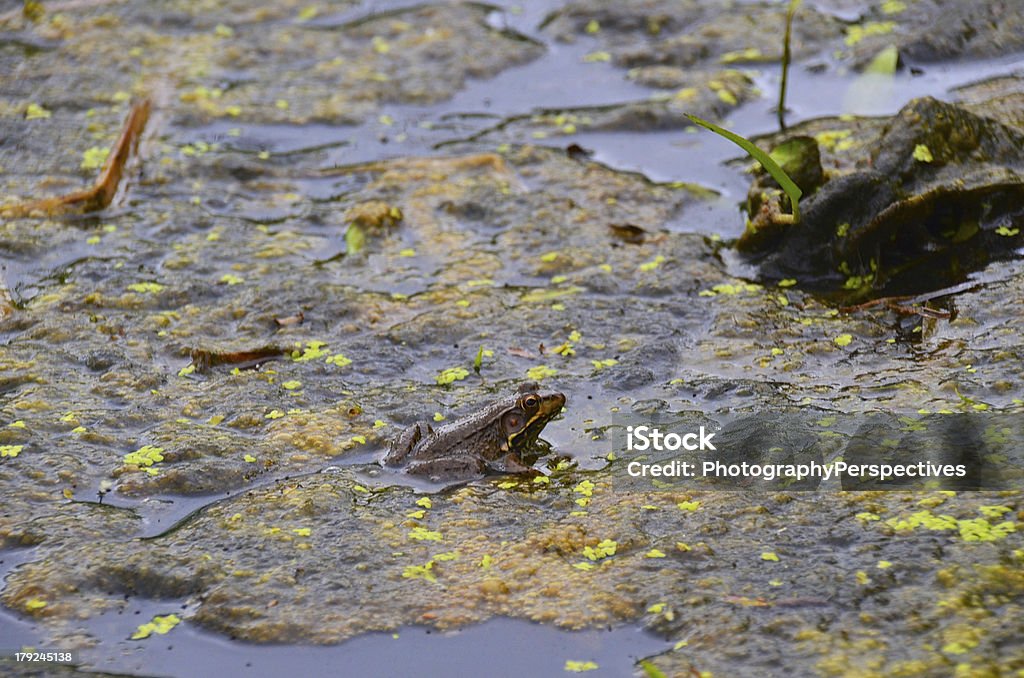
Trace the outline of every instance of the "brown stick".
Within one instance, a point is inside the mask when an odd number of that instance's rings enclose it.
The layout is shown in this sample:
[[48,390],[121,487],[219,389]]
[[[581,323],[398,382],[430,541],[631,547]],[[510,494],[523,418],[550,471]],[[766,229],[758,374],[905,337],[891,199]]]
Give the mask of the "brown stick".
[[[842,313],[849,314],[868,309],[882,304],[888,309],[903,315],[918,315],[938,319],[950,318],[950,312],[942,309],[933,309],[925,306],[913,305],[917,302],[922,302],[939,295],[934,294],[930,295],[923,295],[919,297],[905,296],[881,297],[858,305],[839,308]],[[899,302],[911,301],[911,306]]]
[[191,364],[195,366],[199,372],[206,372],[213,367],[224,364],[236,364],[251,363],[253,367],[288,353],[288,349],[275,346],[267,346],[248,351],[228,352],[218,352],[206,349],[194,349],[190,350]]
[[904,316],[915,315],[936,319],[946,319],[951,317],[951,312],[943,309],[933,309],[923,306],[907,306],[894,303],[886,305],[889,309]]
[[884,305],[888,306],[893,303],[907,300],[913,298],[909,296],[895,296],[893,297],[881,297],[853,306],[840,307],[840,312],[848,314],[874,307],[880,305]]
[[116,193],[128,159],[136,149],[149,117],[151,106],[149,99],[143,99],[133,106],[126,119],[120,135],[113,146],[100,174],[91,188],[56,197],[20,203],[0,208],[0,214],[6,217],[49,216],[72,212],[88,212],[100,210],[110,205]]

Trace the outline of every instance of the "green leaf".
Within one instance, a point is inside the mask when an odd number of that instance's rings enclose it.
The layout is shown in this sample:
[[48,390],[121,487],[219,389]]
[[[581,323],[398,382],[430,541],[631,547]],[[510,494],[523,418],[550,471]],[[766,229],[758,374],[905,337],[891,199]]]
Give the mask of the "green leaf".
[[475,373],[479,374],[482,366],[482,361],[484,354],[484,348],[482,344],[478,350],[477,354],[474,360],[473,367]]
[[51,112],[38,104],[30,103],[27,107],[25,113],[25,120],[44,119],[51,117]]
[[545,365],[530,367],[527,371],[527,377],[534,381],[539,381],[557,374],[557,370]]
[[927,145],[921,144],[917,144],[912,154],[914,159],[923,163],[931,163],[934,159],[933,155]]
[[82,158],[80,165],[80,169],[87,170],[98,169],[103,167],[109,155],[110,148],[91,147],[84,152]]
[[648,660],[643,660],[639,663],[647,678],[667,678],[666,674]]
[[798,202],[802,194],[801,189],[796,185],[779,165],[764,151],[748,140],[736,134],[691,114],[685,114],[691,121],[735,143],[757,160],[778,183],[790,199],[793,211],[793,217],[794,223],[799,223],[800,219],[799,214]]
[[468,375],[468,371],[461,367],[456,367],[452,368],[447,368],[441,371],[435,378],[437,385],[447,385],[451,384],[455,381],[462,380]]
[[591,661],[567,660],[566,661],[564,669],[567,672],[580,673],[599,669],[599,665],[595,662]]
[[141,640],[149,637],[154,633],[165,635],[182,621],[176,614],[162,616],[154,616],[152,621],[138,626],[137,630],[131,637],[132,640]]
[[351,223],[346,231],[345,238],[346,246],[348,254],[356,254],[364,248],[366,239],[363,231],[357,224]]
[[898,65],[899,53],[897,47],[893,45],[889,45],[878,52],[863,72],[868,73],[886,75],[891,75],[895,74]]

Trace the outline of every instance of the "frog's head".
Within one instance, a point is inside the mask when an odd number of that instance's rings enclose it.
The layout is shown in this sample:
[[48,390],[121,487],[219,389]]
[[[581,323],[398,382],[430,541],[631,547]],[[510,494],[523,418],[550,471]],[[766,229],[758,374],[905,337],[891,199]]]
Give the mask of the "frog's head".
[[505,451],[521,453],[532,448],[541,432],[549,421],[561,411],[567,400],[563,393],[541,391],[539,385],[533,381],[521,385],[501,415],[499,423],[504,442],[502,446]]

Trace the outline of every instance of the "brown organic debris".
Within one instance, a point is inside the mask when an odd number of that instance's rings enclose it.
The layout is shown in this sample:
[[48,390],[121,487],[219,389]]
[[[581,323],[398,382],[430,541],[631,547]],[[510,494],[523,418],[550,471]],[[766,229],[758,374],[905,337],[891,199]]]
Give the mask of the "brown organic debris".
[[647,234],[646,230],[638,226],[626,223],[628,224],[609,224],[609,230],[612,236],[626,243],[633,244],[641,244],[646,240]]
[[279,317],[274,319],[275,325],[280,328],[301,325],[304,321],[304,313],[300,311],[290,316],[284,317]]
[[403,215],[401,209],[385,202],[377,200],[370,200],[350,207],[345,214],[345,221],[365,229],[384,229],[392,227],[403,219]]
[[192,365],[200,372],[204,372],[216,366],[225,364],[242,365],[254,368],[265,362],[275,359],[287,353],[287,350],[276,346],[267,346],[247,351],[221,352],[205,349],[191,349],[190,354]]
[[128,159],[137,149],[139,140],[144,130],[150,114],[151,106],[149,99],[143,99],[134,104],[125,121],[121,133],[113,146],[106,162],[92,188],[60,196],[15,204],[2,208],[2,216],[9,217],[43,216],[48,217],[69,213],[83,213],[101,210],[110,205],[117,191]]

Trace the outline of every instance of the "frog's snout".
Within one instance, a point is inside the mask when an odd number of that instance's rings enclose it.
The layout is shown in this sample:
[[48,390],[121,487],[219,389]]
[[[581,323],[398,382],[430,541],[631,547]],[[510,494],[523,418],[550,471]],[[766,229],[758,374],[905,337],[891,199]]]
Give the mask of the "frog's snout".
[[544,415],[552,416],[559,413],[564,406],[567,400],[565,395],[561,393],[553,393],[543,396],[541,407]]

